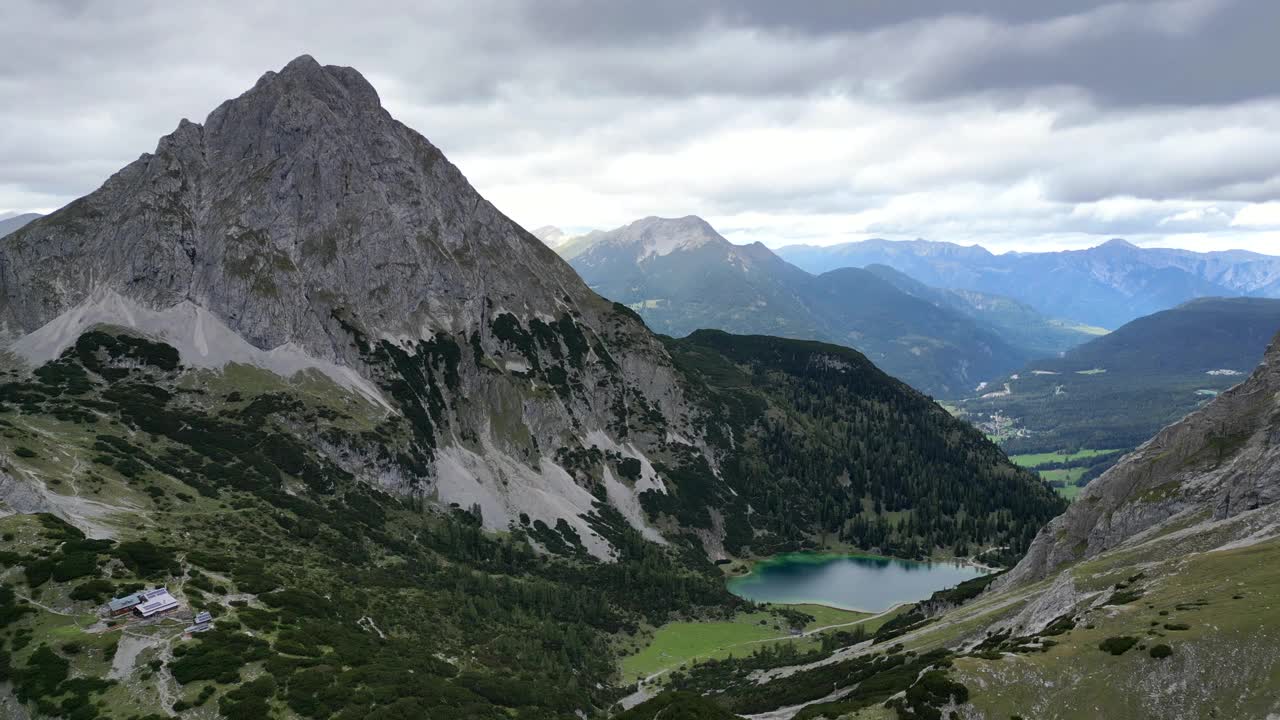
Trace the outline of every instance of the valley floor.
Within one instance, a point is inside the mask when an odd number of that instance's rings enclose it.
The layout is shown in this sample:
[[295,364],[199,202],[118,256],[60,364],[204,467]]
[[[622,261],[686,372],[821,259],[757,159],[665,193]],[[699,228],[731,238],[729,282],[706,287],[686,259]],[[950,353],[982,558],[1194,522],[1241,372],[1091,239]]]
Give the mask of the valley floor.
[[654,679],[671,670],[686,667],[691,663],[713,659],[747,655],[763,647],[792,643],[800,653],[821,646],[821,634],[829,630],[849,629],[860,624],[870,633],[901,610],[897,608],[875,615],[817,605],[791,605],[782,607],[802,612],[815,618],[802,628],[790,628],[782,616],[769,612],[742,613],[731,620],[717,621],[689,621],[669,623],[645,635],[646,644],[641,646],[629,643],[620,647],[625,654],[621,662],[622,682],[629,683],[646,678]]

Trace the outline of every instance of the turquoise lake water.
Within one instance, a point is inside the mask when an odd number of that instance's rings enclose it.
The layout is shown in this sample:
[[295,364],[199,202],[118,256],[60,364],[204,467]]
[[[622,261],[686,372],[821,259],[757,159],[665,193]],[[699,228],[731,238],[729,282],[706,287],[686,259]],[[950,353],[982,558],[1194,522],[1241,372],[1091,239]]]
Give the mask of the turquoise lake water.
[[919,562],[863,555],[838,555],[818,553],[789,553],[758,563],[748,575],[731,578],[727,586],[731,592],[741,597],[759,602],[790,603],[813,603],[868,612],[881,612],[897,604],[926,599],[934,592],[985,574],[981,569],[953,562]]

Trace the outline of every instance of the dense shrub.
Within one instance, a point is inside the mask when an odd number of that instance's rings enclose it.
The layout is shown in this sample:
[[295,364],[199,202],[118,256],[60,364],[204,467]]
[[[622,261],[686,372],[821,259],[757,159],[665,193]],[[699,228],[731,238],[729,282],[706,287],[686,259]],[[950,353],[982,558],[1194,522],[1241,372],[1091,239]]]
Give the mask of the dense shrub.
[[1134,646],[1138,642],[1137,638],[1126,636],[1117,636],[1105,639],[1099,646],[1100,649],[1113,655],[1122,655]]
[[199,642],[185,648],[185,652],[169,664],[169,669],[178,682],[184,684],[199,680],[214,680],[221,683],[236,682],[240,668],[247,663],[264,659],[270,655],[267,644],[262,640],[242,633],[219,630],[213,630],[200,635]]
[[17,604],[16,595],[11,587],[0,583],[0,630],[20,619],[23,615],[35,613],[35,609],[28,606]]
[[51,570],[51,576],[54,581],[65,582],[88,576],[96,576],[98,572],[97,555],[91,552],[78,552],[69,555],[65,555],[56,560]]
[[1168,657],[1173,654],[1172,648],[1166,644],[1158,644],[1150,648],[1149,653],[1152,658],[1161,659]]
[[72,600],[86,600],[92,602],[101,602],[115,593],[115,584],[111,583],[111,580],[90,580],[90,582],[78,584],[72,590]]
[[160,577],[166,574],[177,574],[180,568],[177,562],[173,550],[155,545],[143,540],[122,543],[114,549],[114,554],[132,571],[143,578],[153,578]]
[[258,720],[270,716],[269,701],[275,692],[276,684],[270,676],[264,676],[227,693],[219,702],[219,711],[228,720]]

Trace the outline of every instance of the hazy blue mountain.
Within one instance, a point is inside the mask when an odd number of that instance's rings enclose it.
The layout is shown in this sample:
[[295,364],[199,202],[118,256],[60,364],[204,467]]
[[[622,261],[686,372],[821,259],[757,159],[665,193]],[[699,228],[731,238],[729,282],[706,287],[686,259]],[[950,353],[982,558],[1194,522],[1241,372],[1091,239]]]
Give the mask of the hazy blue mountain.
[[861,267],[882,263],[928,285],[1009,296],[1049,315],[1112,329],[1140,316],[1166,309],[1198,297],[1241,296],[1280,297],[1280,257],[1237,251],[1202,253],[1169,249],[1143,249],[1119,239],[1085,250],[1056,252],[992,254],[980,246],[969,247],[921,240],[900,242],[875,239],[826,247],[796,245],[778,249],[779,256],[811,272],[822,272],[839,267]]
[[786,262],[760,243],[735,246],[699,217],[677,219],[647,218],[611,231],[591,233],[562,247],[561,252],[593,289],[638,311],[653,329],[679,337],[701,328],[826,340],[859,349],[886,371],[927,392],[941,396],[957,396],[986,379],[1011,371],[1038,353],[1008,342],[995,328],[978,323],[971,314],[904,291],[874,273],[852,267],[814,276]]
[[983,389],[981,396],[961,402],[962,409],[991,432],[999,429],[996,415],[1014,422],[1014,428],[1005,428],[1005,447],[1015,451],[1050,451],[1062,448],[1131,449],[1165,426],[1243,379],[1260,360],[1270,339],[1280,330],[1280,300],[1259,298],[1201,298],[1133,321],[1108,334],[1066,352],[1062,357],[1036,360],[1010,376]]
[[1104,329],[1046,316],[1027,304],[1005,296],[968,290],[937,288],[925,284],[889,266],[876,264],[867,266],[866,270],[889,282],[902,291],[940,306],[953,309],[972,318],[981,325],[997,333],[1011,343],[1028,351],[1035,357],[1057,355],[1105,333]]
[[0,237],[3,237],[21,228],[27,224],[41,217],[39,213],[27,213],[25,214],[14,215],[0,219]]

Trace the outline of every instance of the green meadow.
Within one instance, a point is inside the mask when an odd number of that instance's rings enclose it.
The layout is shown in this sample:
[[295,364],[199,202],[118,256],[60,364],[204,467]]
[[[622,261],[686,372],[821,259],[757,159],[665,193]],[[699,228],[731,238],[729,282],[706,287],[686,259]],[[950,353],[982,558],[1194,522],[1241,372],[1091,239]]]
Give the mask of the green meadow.
[[801,653],[820,645],[821,632],[807,634],[819,629],[864,623],[868,632],[872,632],[897,613],[897,609],[875,615],[817,605],[802,604],[781,606],[803,612],[815,618],[805,626],[803,635],[796,635],[782,616],[769,612],[742,613],[728,621],[685,621],[669,623],[656,629],[646,645],[623,657],[620,667],[624,682],[632,682],[665,671],[679,668],[697,661],[747,655],[764,646],[793,641]]
[[1076,452],[1068,454],[1054,452],[1046,453],[1023,454],[1010,456],[1010,460],[1023,467],[1030,468],[1035,468],[1046,464],[1058,462],[1069,462],[1088,459],[1114,452],[1117,450],[1097,449],[1083,449]]

